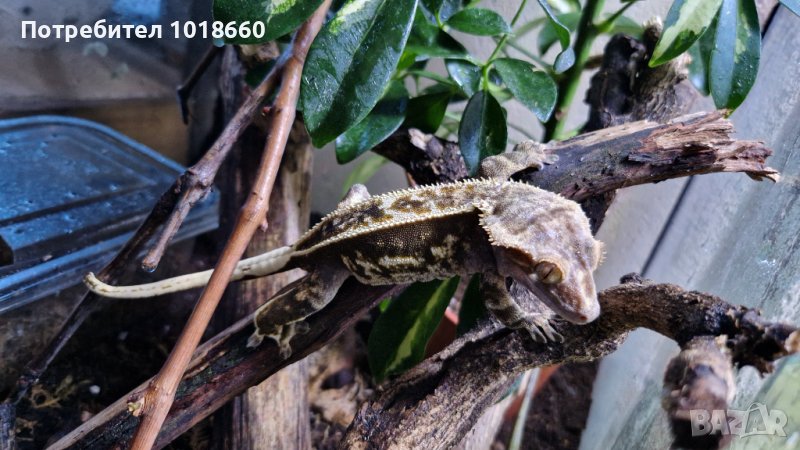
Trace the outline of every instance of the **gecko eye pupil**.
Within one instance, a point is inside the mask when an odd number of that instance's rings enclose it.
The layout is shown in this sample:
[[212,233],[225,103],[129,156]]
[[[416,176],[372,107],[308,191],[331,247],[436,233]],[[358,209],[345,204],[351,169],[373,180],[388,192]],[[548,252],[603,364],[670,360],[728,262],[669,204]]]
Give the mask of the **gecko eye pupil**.
[[547,261],[542,261],[537,264],[535,268],[535,273],[540,281],[547,284],[553,284],[560,283],[563,279],[563,273],[559,266],[554,263]]

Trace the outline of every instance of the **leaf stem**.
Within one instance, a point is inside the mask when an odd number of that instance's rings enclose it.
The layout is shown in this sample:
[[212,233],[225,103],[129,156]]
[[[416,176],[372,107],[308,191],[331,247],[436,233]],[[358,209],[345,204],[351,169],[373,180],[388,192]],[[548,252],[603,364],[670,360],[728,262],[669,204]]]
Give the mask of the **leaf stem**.
[[[491,54],[486,63],[486,66],[490,65],[500,51],[504,46],[509,39],[512,32],[507,32],[509,33],[504,33],[502,37]],[[510,27],[513,31],[513,28],[521,16],[521,14],[528,0],[522,0],[510,24]]]
[[578,24],[574,47],[576,58],[575,64],[570,68],[558,82],[558,97],[555,110],[551,118],[545,124],[544,141],[558,139],[565,129],[568,110],[577,91],[581,75],[588,60],[593,42],[598,35],[598,30],[595,21],[603,9],[605,0],[587,0],[580,17]]

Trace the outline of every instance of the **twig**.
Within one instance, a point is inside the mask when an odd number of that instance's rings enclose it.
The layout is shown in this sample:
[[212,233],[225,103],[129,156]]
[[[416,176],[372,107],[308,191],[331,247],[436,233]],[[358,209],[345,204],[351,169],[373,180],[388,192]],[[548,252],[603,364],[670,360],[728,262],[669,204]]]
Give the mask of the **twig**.
[[188,78],[175,90],[178,97],[183,123],[188,124],[189,120],[189,115],[188,100],[194,88],[208,68],[223,48],[212,44],[206,51],[201,59],[192,71]]
[[173,401],[178,385],[205,330],[238,262],[246,249],[252,236],[267,215],[270,194],[279,168],[280,162],[295,116],[303,66],[308,49],[322,24],[330,4],[329,0],[324,2],[297,32],[289,60],[285,63],[282,87],[276,99],[270,132],[264,151],[264,155],[250,197],[241,210],[231,235],[214,270],[173,350],[158,375],[153,379],[145,392],[133,402],[140,406],[141,421],[129,448],[136,450],[148,450],[152,448]]
[[286,54],[280,59],[261,83],[241,105],[234,116],[202,159],[181,175],[172,188],[179,196],[178,200],[171,203],[170,214],[169,218],[158,238],[141,263],[142,268],[148,271],[155,270],[167,247],[194,205],[205,197],[211,188],[215,177],[221,165],[235,143],[261,110],[261,105],[274,88],[283,71],[286,60]]

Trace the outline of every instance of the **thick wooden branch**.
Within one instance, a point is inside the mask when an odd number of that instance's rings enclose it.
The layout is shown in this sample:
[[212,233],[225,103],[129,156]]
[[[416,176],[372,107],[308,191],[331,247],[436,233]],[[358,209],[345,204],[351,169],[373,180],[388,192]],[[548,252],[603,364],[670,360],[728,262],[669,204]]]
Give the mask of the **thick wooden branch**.
[[726,346],[730,349],[733,363],[768,367],[777,359],[800,350],[800,332],[795,327],[767,322],[753,310],[731,305],[712,295],[686,291],[675,285],[655,284],[630,276],[624,284],[603,291],[598,295],[604,312],[596,322],[582,326],[561,322],[555,326],[565,338],[565,342],[545,344],[534,342],[526,332],[513,332],[488,322],[450,346],[447,350],[427,360],[398,379],[388,383],[387,388],[362,407],[341,444],[341,448],[372,448],[371,443],[381,442],[381,448],[450,448],[470,429],[485,407],[499,399],[508,380],[530,368],[553,364],[597,359],[615,350],[631,330],[640,327],[652,329],[685,345],[695,336],[727,336]]
[[[775,179],[777,171],[766,166],[765,161],[772,152],[761,142],[735,139],[733,125],[718,112],[683,115],[664,124],[640,121],[583,134],[571,139],[544,144],[544,153],[557,156],[557,161],[539,171],[520,172],[513,177],[561,194],[579,202],[591,196],[629,186],[657,182],[672,178],[718,172],[743,172],[756,179],[766,178]],[[445,167],[463,165],[457,144],[412,129],[400,131],[373,150],[406,168],[421,183],[451,181],[450,176],[466,174],[466,170],[444,170]]]

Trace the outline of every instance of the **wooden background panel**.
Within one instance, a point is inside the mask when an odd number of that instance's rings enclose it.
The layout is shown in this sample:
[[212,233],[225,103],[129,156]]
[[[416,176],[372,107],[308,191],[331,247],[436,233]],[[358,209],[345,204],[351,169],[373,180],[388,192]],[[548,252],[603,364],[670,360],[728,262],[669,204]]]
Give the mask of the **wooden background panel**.
[[[766,316],[794,323],[800,322],[800,251],[800,126],[800,32],[800,18],[781,8],[770,26],[762,51],[762,68],[757,83],[746,102],[732,117],[741,138],[763,139],[776,152],[769,164],[781,170],[783,177],[779,183],[756,183],[740,175],[725,174],[699,177],[692,180],[663,237],[656,248],[645,275],[658,281],[667,281],[720,295],[730,302],[763,308]],[[585,449],[604,448],[668,448],[671,442],[664,414],[660,406],[663,369],[668,359],[678,351],[674,344],[651,333],[644,336],[636,335],[616,354],[603,363],[596,385],[590,421],[581,446]],[[794,358],[765,387],[751,369],[744,369],[737,380],[739,393],[734,404],[745,410],[754,399],[776,399],[775,391],[790,392],[782,398],[797,398],[798,388],[786,388],[796,376],[797,358]],[[790,418],[787,433],[797,432],[797,419],[798,411],[786,411]]]

